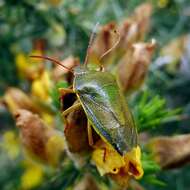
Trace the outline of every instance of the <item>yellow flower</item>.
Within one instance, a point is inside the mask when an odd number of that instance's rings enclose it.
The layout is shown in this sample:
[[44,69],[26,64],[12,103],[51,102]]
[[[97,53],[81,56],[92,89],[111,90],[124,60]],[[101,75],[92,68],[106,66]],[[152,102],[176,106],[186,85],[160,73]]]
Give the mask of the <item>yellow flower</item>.
[[141,164],[141,150],[139,146],[138,146],[134,148],[124,156],[125,162],[128,166],[128,170],[129,174],[133,176],[137,179],[139,179],[143,176],[144,172]]
[[32,93],[32,95],[33,95],[45,101],[49,100],[49,90],[51,87],[50,75],[49,74],[47,71],[44,71],[41,76],[37,79],[33,81],[31,89]]
[[18,70],[19,75],[21,78],[24,77],[24,74],[28,67],[28,61],[26,56],[24,56],[26,55],[22,53],[18,53],[15,58],[15,62]]
[[94,151],[92,155],[92,160],[94,160],[99,171],[101,175],[106,175],[104,174],[111,173],[116,174],[119,172],[119,168],[120,168],[125,165],[125,163],[124,158],[119,155],[110,145],[103,143],[103,145],[101,140],[101,142],[99,141],[96,145],[98,148],[94,150]]
[[35,59],[35,60],[30,58],[29,55],[41,55],[42,53],[41,51],[37,50],[32,50],[32,52],[28,55],[21,52],[16,55],[15,57],[15,61],[19,76],[22,78],[32,79],[32,80],[39,76],[39,71],[41,70],[41,66],[42,60],[39,60]]
[[35,187],[36,187],[42,183],[43,179],[43,171],[41,166],[39,165],[38,165],[31,163],[27,163],[26,166],[26,171],[25,169],[24,173],[21,178],[21,185],[22,189],[31,189]]
[[48,125],[52,125],[54,122],[54,115],[44,112],[41,112],[41,116],[42,120],[44,120]]
[[94,150],[92,155],[92,159],[95,163],[99,172],[102,175],[108,174],[109,175],[119,183],[119,184],[126,185],[130,177],[133,177],[137,179],[141,178],[143,175],[143,171],[140,158],[141,158],[141,151],[139,146],[138,146],[134,148],[129,152],[123,156],[122,156],[114,149],[108,144],[102,141],[101,142],[99,141],[95,146],[95,150]]
[[168,5],[169,1],[170,0],[159,0],[158,3],[158,7],[160,8],[164,8]]
[[61,155],[63,154],[64,146],[64,140],[62,136],[58,134],[55,134],[49,138],[47,143],[46,145],[46,149],[47,155],[49,162],[49,164],[56,167],[60,162]]
[[16,135],[13,131],[6,131],[3,135],[3,141],[1,145],[3,149],[4,148],[8,155],[11,159],[14,159],[19,155],[20,151],[19,147],[19,143],[18,139]]

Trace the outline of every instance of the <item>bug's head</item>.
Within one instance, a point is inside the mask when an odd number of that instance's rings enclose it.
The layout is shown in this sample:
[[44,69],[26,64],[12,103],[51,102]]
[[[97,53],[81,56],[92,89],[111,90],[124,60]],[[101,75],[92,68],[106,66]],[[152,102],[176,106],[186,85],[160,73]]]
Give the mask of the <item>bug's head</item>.
[[75,77],[77,75],[81,75],[87,73],[88,69],[83,65],[78,65],[80,66],[77,66],[73,69]]

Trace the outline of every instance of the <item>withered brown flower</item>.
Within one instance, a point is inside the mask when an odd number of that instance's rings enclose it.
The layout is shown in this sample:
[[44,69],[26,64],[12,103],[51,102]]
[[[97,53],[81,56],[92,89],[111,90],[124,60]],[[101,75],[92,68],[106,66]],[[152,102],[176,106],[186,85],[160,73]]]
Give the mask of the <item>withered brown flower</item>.
[[132,46],[125,54],[121,59],[119,62],[117,69],[117,76],[121,86],[124,92],[129,92],[137,88],[143,83],[145,78],[148,71],[148,68],[151,62],[152,55],[156,44],[154,40],[152,42],[148,43],[137,43]]
[[151,152],[152,152],[156,162],[163,168],[167,169],[170,168],[174,168],[179,167],[186,164],[190,162],[190,148],[189,150],[190,142],[190,135],[188,134],[184,135],[178,135],[171,137],[162,136],[160,137],[156,137],[152,139],[148,142],[147,146]]
[[21,137],[21,141],[25,151],[27,155],[35,160],[48,164],[52,166],[56,166],[60,163],[64,150],[64,141],[62,133],[56,130],[51,127],[46,125],[43,121],[38,115],[31,112],[23,109],[19,109],[15,114],[16,125],[19,129]]

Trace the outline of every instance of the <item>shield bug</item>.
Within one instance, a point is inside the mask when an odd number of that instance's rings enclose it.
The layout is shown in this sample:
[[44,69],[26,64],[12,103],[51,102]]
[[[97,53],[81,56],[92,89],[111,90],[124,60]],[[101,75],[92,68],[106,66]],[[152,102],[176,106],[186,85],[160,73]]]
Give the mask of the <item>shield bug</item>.
[[[133,118],[131,112],[130,112],[124,96],[121,91],[114,75],[107,71],[105,71],[101,65],[99,70],[90,70],[87,65],[89,52],[92,42],[94,38],[94,33],[92,33],[88,47],[84,64],[76,67],[72,69],[70,69],[63,65],[58,61],[52,58],[44,56],[32,56],[30,57],[47,59],[60,65],[72,73],[73,73],[74,77],[72,89],[60,89],[61,91],[75,93],[77,97],[79,103],[74,104],[63,112],[63,116],[65,116],[80,106],[82,106],[88,120],[88,132],[89,144],[93,146],[92,131],[91,126],[101,138],[113,147],[120,155],[124,155],[133,148],[137,146],[137,132]],[[100,59],[102,58],[114,48],[116,47],[120,40],[120,35],[119,38],[112,48],[107,51],[102,55]]]

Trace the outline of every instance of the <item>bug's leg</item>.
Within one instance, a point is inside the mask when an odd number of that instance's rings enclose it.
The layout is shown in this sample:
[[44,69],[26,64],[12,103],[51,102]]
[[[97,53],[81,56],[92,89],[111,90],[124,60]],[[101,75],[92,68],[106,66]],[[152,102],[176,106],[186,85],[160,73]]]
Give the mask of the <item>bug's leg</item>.
[[59,88],[59,91],[61,95],[65,95],[67,93],[75,93],[73,89],[67,88]]
[[66,115],[70,113],[72,111],[73,111],[81,106],[81,105],[80,101],[79,103],[77,103],[73,105],[64,111],[62,113],[63,120],[66,126],[70,126],[68,124],[67,118],[66,120]]
[[73,105],[64,111],[62,113],[63,118],[64,117],[72,111],[73,111],[80,107],[81,105],[80,101],[79,103],[77,103]]
[[62,115],[63,121],[66,127],[67,125],[68,127],[68,122],[65,115]]
[[89,120],[86,122],[88,122],[87,125],[88,139],[89,145],[91,146],[95,145],[94,144],[92,133],[92,128],[91,128]]

